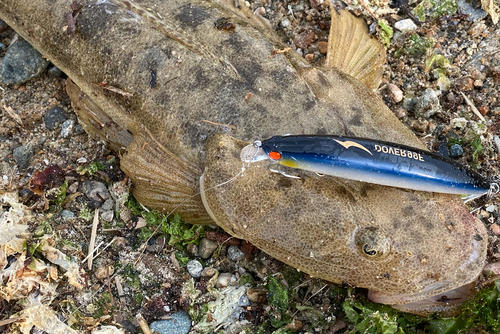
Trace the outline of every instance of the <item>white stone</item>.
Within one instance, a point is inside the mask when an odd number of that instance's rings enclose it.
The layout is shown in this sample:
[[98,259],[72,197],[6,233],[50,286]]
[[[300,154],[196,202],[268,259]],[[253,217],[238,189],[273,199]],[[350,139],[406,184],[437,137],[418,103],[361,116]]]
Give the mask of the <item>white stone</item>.
[[413,31],[417,29],[417,25],[410,19],[404,19],[406,20],[402,20],[395,23],[394,26],[396,29],[403,32],[408,31]]

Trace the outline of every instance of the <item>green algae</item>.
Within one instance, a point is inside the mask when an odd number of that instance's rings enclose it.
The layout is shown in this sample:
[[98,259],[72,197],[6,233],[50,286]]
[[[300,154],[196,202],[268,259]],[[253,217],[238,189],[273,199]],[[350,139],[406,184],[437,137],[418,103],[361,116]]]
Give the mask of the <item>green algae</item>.
[[429,49],[433,46],[434,42],[432,38],[426,37],[421,36],[416,33],[411,34],[405,41],[402,47],[395,52],[395,57],[399,57],[403,55],[407,55],[419,57],[425,55]]
[[448,15],[454,15],[457,11],[458,6],[456,0],[423,0],[413,9],[413,13],[421,22],[425,22],[427,19],[434,20],[442,17]]
[[380,29],[379,34],[381,40],[385,46],[386,48],[390,45],[390,41],[393,36],[393,30],[389,23],[384,19],[381,19],[377,22]]

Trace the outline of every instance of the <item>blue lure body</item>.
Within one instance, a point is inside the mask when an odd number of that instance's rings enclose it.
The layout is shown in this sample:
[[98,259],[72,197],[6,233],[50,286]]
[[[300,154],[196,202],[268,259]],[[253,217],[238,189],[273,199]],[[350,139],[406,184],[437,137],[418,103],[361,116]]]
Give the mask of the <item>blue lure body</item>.
[[302,135],[298,136],[276,136],[262,142],[258,141],[253,144],[254,152],[259,152],[252,156],[242,154],[242,160],[248,162],[266,159],[273,160],[282,165],[327,175],[376,184],[416,190],[443,193],[481,195],[494,193],[498,192],[498,185],[489,181],[481,175],[437,154],[411,147],[382,141],[368,139],[336,136],[325,136]]

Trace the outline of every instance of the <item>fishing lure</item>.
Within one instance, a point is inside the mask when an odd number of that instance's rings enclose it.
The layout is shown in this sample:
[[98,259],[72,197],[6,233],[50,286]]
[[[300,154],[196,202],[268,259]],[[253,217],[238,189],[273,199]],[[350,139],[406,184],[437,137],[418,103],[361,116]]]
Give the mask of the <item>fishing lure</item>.
[[486,194],[490,195],[498,192],[500,188],[497,183],[491,182],[479,174],[437,154],[411,147],[377,140],[350,137],[302,135],[290,136],[276,136],[264,141],[257,141],[243,149],[241,153],[241,159],[248,163],[268,159],[285,166],[348,179],[395,187],[424,191],[455,194],[471,194],[472,199]]

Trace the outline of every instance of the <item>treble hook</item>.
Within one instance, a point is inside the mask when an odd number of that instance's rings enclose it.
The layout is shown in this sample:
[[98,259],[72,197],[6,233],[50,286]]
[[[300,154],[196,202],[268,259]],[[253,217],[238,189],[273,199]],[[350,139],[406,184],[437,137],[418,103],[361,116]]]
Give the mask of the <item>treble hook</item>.
[[[274,163],[276,164],[272,164],[268,167],[270,171],[274,173],[278,173],[286,177],[294,179],[301,179],[301,177],[294,175],[288,174],[280,169],[282,165],[278,163]],[[277,166],[277,168],[273,168],[276,166]]]

